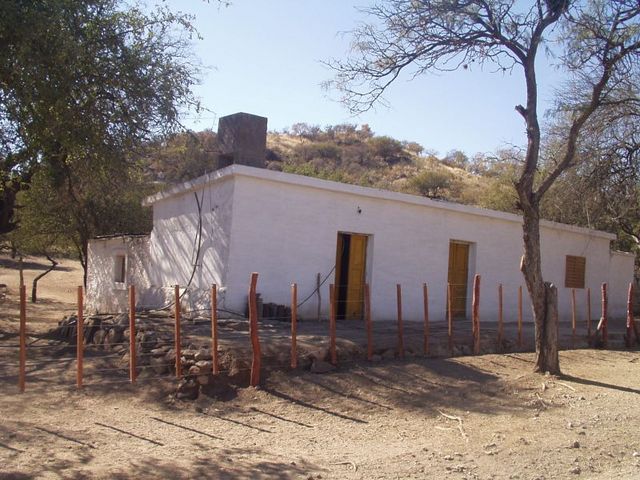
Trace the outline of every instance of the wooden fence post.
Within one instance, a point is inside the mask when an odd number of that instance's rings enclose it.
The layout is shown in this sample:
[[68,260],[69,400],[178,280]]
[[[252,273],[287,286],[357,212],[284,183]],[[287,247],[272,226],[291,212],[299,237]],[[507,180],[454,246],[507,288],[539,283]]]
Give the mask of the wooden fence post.
[[577,326],[577,322],[576,299],[576,293],[575,289],[572,289],[572,296],[571,300],[572,308],[572,347],[575,348],[576,334]]
[[504,331],[503,314],[503,285],[499,283],[498,288],[498,348],[501,353],[503,346]]
[[136,332],[135,321],[136,323],[135,306],[136,302],[135,297],[135,286],[131,285],[129,288],[129,373],[130,383],[135,383],[137,375],[136,366]]
[[429,308],[428,291],[428,287],[426,283],[423,283],[423,297],[424,319],[424,330],[423,351],[424,355],[428,356],[430,352],[429,345],[429,333],[430,335],[429,326]]
[[479,314],[480,292],[480,283],[481,277],[478,273],[474,277],[473,285],[472,306],[473,339],[473,353],[477,355],[480,353],[480,318]]
[[[633,282],[630,281],[628,291],[627,311],[626,332],[626,345],[629,349],[633,345],[632,336],[635,332],[635,324],[633,314]],[[636,337],[636,343],[638,340],[637,335]]]
[[447,283],[447,308],[448,330],[448,346],[450,354],[453,356],[454,343],[453,338],[453,321],[452,302],[453,304],[452,297],[452,288],[451,283]]
[[174,347],[176,356],[175,363],[176,377],[179,378],[182,376],[181,347],[182,343],[181,338],[181,308],[180,289],[179,285],[174,285],[174,316],[175,320],[174,327]]
[[83,304],[83,287],[78,285],[77,292],[77,368],[77,388],[80,389],[83,385],[83,364],[84,342],[84,327]]
[[591,297],[591,289],[587,287],[587,331],[588,343],[591,347],[592,341],[592,320]]
[[607,283],[602,283],[601,287],[602,301],[601,300],[602,313],[600,322],[597,329],[601,329],[602,333],[603,347],[606,348],[608,347],[608,302],[607,287]]
[[291,355],[290,364],[292,369],[297,369],[297,284],[293,283],[291,286]]
[[20,314],[19,337],[19,388],[21,393],[25,392],[26,378],[26,288],[23,282],[20,286]]
[[317,273],[316,280],[316,292],[318,301],[317,302],[317,312],[316,317],[317,322],[321,322],[321,310],[322,306],[321,289],[321,273]]
[[518,293],[518,309],[517,332],[517,344],[519,348],[522,348],[523,342],[522,334],[523,314],[523,290],[522,286],[519,286]]
[[373,336],[372,325],[371,310],[370,293],[369,284],[365,283],[364,287],[365,305],[365,316],[367,335],[367,357],[368,361],[372,361],[373,357]]
[[329,323],[330,345],[330,360],[333,365],[337,365],[336,338],[336,311],[335,286],[331,283],[329,287],[330,307]]
[[250,333],[252,348],[252,361],[250,377],[250,385],[254,387],[258,386],[260,382],[261,356],[260,345],[258,333],[258,318],[256,292],[258,273],[253,272],[251,275],[249,293],[249,309]]
[[397,299],[397,317],[398,339],[398,354],[399,358],[404,359],[405,355],[404,343],[403,330],[402,305],[402,296],[401,285],[397,283],[396,287]]
[[212,339],[212,343],[211,348],[212,352],[212,371],[214,375],[220,374],[219,373],[218,339],[217,316],[217,285],[213,284],[211,288],[211,305]]

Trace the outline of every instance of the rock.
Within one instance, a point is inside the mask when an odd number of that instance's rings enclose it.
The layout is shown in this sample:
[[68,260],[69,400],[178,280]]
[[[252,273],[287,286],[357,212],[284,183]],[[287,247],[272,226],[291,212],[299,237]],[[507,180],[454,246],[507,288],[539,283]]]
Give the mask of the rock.
[[114,324],[122,326],[128,326],[129,324],[129,317],[127,313],[120,313],[115,316],[113,322],[114,320]]
[[569,470],[570,473],[575,474],[580,474],[581,472],[581,468],[579,466],[575,466]]
[[395,350],[393,349],[386,349],[381,355],[382,359],[391,360],[391,359],[395,359]]
[[150,361],[151,357],[144,353],[140,353],[138,350],[136,361],[137,366],[145,366],[150,365]]
[[197,382],[201,385],[207,385],[209,384],[211,379],[211,375],[201,375],[197,376]]
[[171,348],[166,352],[165,357],[164,357],[167,363],[175,364],[176,358],[176,354],[174,349],[172,348]]
[[324,373],[328,373],[336,369],[335,366],[327,362],[320,360],[314,360],[311,366],[310,371],[313,373],[317,373],[321,374]]
[[122,343],[124,340],[124,334],[123,336],[124,329],[120,326],[115,326],[109,330],[105,337],[105,348],[113,347],[118,344]]
[[571,445],[571,448],[580,448],[580,443],[578,441],[574,441]]
[[249,378],[250,366],[250,360],[246,358],[233,357],[230,362],[228,376],[236,381],[241,381]]
[[325,361],[329,356],[329,349],[325,347],[317,347],[308,351],[307,356],[309,358],[312,360],[312,364],[315,361]]
[[181,381],[178,386],[176,394],[176,398],[183,400],[194,400],[198,397],[199,389],[199,384],[193,378],[188,378]]
[[[150,352],[153,357],[164,357],[170,349],[170,347],[165,345],[152,349]],[[175,361],[175,357],[174,355],[174,359]]]
[[192,359],[187,359],[186,357],[182,356],[181,359],[181,363],[183,367],[183,369],[187,369],[195,365],[195,361]]
[[[100,325],[101,319],[96,319],[92,321],[85,323],[83,329],[83,337],[85,345],[93,343],[93,338],[96,332],[100,331]],[[102,339],[103,341],[103,336]]]
[[184,359],[189,360],[195,360],[195,356],[198,352],[198,350],[192,348],[189,348],[182,350],[181,354]]
[[197,366],[194,365],[189,368],[188,373],[190,375],[196,376],[201,374],[201,369]]
[[102,325],[103,321],[102,317],[96,316],[89,316],[85,321],[85,325],[98,326]]
[[124,369],[128,369],[129,367],[129,353],[128,351],[124,353],[124,354],[119,361],[119,367]]
[[300,356],[299,354],[298,359],[298,368],[305,369],[309,369],[313,361],[312,359],[307,356]]
[[143,351],[148,352],[155,348],[157,343],[157,335],[152,331],[146,331],[144,332],[138,332],[136,336],[136,340],[140,345]]
[[197,362],[203,361],[212,360],[212,356],[210,352],[208,350],[204,349],[200,349],[194,356],[194,360]]
[[195,362],[195,366],[198,367],[201,371],[206,372],[211,372],[213,367],[213,365],[212,361],[208,361],[203,360]]
[[166,374],[170,372],[170,369],[164,357],[152,357],[149,359],[149,363],[152,369],[158,374]]
[[92,342],[96,345],[102,345],[104,342],[105,337],[107,333],[105,330],[99,329],[93,336]]

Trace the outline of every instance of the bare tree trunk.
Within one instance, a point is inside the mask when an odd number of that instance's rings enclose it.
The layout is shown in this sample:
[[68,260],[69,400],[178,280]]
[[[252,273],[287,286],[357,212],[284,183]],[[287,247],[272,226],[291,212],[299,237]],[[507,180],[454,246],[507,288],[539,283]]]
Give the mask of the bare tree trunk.
[[[559,364],[557,327],[558,323],[557,312],[557,289],[544,282],[541,267],[540,220],[538,203],[534,194],[519,189],[520,202],[523,209],[523,229],[524,251],[521,267],[532,304],[533,315],[535,324],[535,346],[537,355],[534,370],[541,373],[546,372],[557,375],[561,373]],[[522,182],[518,187],[523,186]]]
[[545,294],[545,315],[546,321],[543,329],[536,328],[536,350],[537,354],[535,371],[540,372],[548,372],[556,375],[560,375],[558,344],[558,309],[557,288],[549,282],[544,282]]
[[36,304],[37,300],[37,285],[38,281],[50,272],[55,269],[58,264],[56,261],[47,254],[46,257],[51,263],[51,266],[45,271],[34,278],[32,283],[31,302]]
[[557,375],[561,373],[559,364],[558,347],[558,334],[557,291],[556,287],[544,282],[541,269],[539,217],[538,212],[530,211],[524,214],[523,226],[525,255],[521,266],[532,304],[535,327],[535,346],[537,355],[534,370],[541,373],[546,372]]

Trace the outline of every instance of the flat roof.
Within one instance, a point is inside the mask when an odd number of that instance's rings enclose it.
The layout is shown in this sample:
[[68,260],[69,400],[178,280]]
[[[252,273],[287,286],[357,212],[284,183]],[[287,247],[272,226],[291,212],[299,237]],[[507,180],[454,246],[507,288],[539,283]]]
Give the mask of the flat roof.
[[[440,200],[435,200],[420,196],[381,189],[343,183],[295,174],[275,171],[242,165],[234,164],[204,175],[195,179],[171,187],[163,191],[150,196],[143,200],[143,206],[151,206],[156,203],[181,194],[192,192],[234,176],[245,176],[280,183],[371,198],[382,199],[472,215],[509,221],[522,224],[522,216],[514,214]],[[541,226],[613,240],[617,238],[615,234],[541,219]]]

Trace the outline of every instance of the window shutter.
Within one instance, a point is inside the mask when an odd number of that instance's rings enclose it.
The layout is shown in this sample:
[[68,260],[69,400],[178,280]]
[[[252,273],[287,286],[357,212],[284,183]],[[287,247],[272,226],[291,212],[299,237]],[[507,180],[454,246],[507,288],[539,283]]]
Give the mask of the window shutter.
[[578,288],[580,289],[585,288],[585,277],[586,257],[572,256],[568,255],[566,258],[566,264],[565,287],[568,288]]

